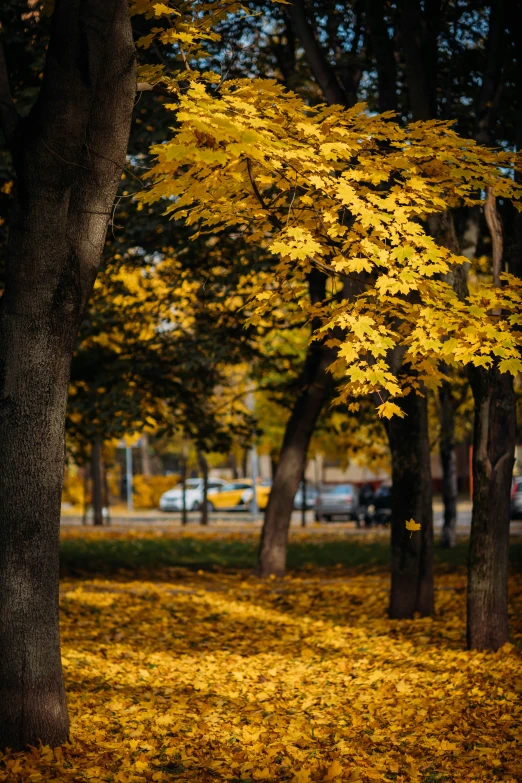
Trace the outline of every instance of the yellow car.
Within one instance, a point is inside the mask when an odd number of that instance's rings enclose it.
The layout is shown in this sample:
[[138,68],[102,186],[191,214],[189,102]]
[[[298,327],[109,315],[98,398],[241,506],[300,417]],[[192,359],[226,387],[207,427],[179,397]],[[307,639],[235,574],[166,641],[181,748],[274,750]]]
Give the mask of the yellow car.
[[[215,488],[208,494],[209,508],[223,510],[235,510],[248,509],[253,496],[252,489],[252,480],[248,479],[243,479],[231,482],[219,488]],[[267,482],[259,482],[256,489],[256,494],[258,507],[261,511],[266,508],[271,487]]]

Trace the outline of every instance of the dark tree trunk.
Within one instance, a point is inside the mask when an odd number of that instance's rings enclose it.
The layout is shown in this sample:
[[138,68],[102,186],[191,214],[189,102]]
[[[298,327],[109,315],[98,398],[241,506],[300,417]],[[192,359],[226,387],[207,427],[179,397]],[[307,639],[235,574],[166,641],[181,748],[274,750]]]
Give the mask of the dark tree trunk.
[[455,445],[455,413],[456,403],[452,389],[451,382],[447,381],[442,384],[439,390],[440,414],[440,454],[442,469],[442,493],[444,509],[443,527],[441,533],[441,546],[447,548],[453,548],[456,544],[457,510],[458,488],[457,465]]
[[198,461],[203,480],[202,504],[200,509],[201,515],[200,519],[201,525],[208,526],[208,463],[204,453],[198,450]]
[[92,447],[91,463],[92,485],[92,497],[93,519],[94,526],[103,526],[103,474],[102,451],[102,444],[100,438],[96,438]]
[[[406,418],[394,417],[388,423],[388,432],[392,461],[392,512],[391,553],[392,577],[389,616],[395,619],[411,619],[417,611],[422,616],[432,615],[434,607],[433,578],[433,542],[432,497],[427,405],[427,399],[411,393],[402,400],[401,406],[406,414]],[[411,519],[421,524],[421,531],[410,533],[406,528],[406,522]]]
[[399,4],[400,14],[400,40],[405,65],[406,83],[412,115],[415,120],[428,120],[437,117],[436,94],[437,50],[436,44],[440,4],[439,0],[433,0],[422,8],[420,0],[402,0]]
[[182,491],[182,506],[181,523],[184,527],[187,523],[188,519],[187,515],[186,494],[187,467],[187,457],[184,452],[182,459],[182,473],[181,477]]
[[276,474],[277,470],[279,455],[279,453],[274,450],[271,450],[270,455],[271,476],[272,480],[273,480]]
[[369,29],[373,43],[373,50],[377,68],[379,112],[397,111],[397,69],[393,41],[389,36],[387,23],[385,17],[385,8],[387,4],[384,0],[366,0],[366,11]]
[[82,479],[83,497],[82,520],[82,525],[87,525],[88,507],[89,478],[88,466],[84,465],[82,469]]
[[469,374],[475,402],[473,461],[473,508],[469,551],[467,636],[469,649],[496,650],[508,640],[508,562],[510,511],[510,497],[514,460],[516,410],[513,377],[509,374],[502,374],[496,369],[473,368]]
[[304,0],[295,0],[286,7],[293,28],[303,48],[312,73],[328,103],[349,106],[355,102],[353,95],[348,95],[341,86],[334,69],[327,58],[323,49],[316,37],[314,28],[308,19]]
[[[263,524],[258,562],[258,576],[265,577],[272,575],[283,576],[285,572],[288,535],[295,496],[305,468],[306,456],[317,419],[333,387],[333,377],[328,371],[329,365],[335,360],[336,350],[316,341],[309,346],[300,385],[301,390],[288,421]],[[326,277],[317,270],[313,270],[309,276],[310,295],[313,302],[319,302],[324,298]]]
[[0,747],[22,749],[28,744],[60,745],[69,737],[69,723],[61,664],[58,616],[58,553],[61,493],[64,467],[64,424],[71,358],[82,315],[92,289],[125,156],[135,93],[135,55],[126,0],[74,0],[56,3],[40,96],[27,118],[18,121],[5,97],[6,78],[0,78],[2,128],[10,146],[17,177],[9,235],[5,288],[0,304]]
[[327,369],[336,356],[335,351],[314,343],[309,349],[304,371],[305,385],[295,405],[286,428],[283,444],[265,515],[258,562],[258,574],[262,577],[285,575],[288,533],[295,495],[302,477],[309,443],[313,433],[317,419],[332,389],[333,379]]
[[110,514],[111,498],[109,485],[108,478],[108,469],[107,462],[103,460],[103,501],[106,512],[106,524],[110,526],[111,522]]

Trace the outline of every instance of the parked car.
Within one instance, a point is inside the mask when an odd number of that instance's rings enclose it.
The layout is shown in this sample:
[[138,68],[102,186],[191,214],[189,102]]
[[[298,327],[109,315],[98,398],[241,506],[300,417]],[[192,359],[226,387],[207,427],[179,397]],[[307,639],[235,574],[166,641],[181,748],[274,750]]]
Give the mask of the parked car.
[[[314,508],[318,494],[317,490],[314,486],[307,483],[306,485],[305,500],[305,509],[310,509]],[[302,510],[303,506],[303,483],[301,483],[294,498],[294,509],[298,510]]]
[[315,502],[315,520],[320,521],[324,519],[327,521],[331,521],[333,517],[343,516],[358,521],[359,519],[359,508],[358,489],[352,484],[342,484],[334,486],[323,486],[319,492]]
[[511,494],[510,515],[512,519],[517,519],[522,518],[522,476],[514,477],[513,481]]
[[385,482],[379,486],[374,495],[373,502],[368,506],[366,519],[365,520],[367,524],[383,525],[388,524],[391,520],[392,511],[391,504],[391,484]]
[[[196,511],[200,509],[203,501],[203,478],[188,479],[185,483],[186,491],[186,508],[190,511]],[[173,489],[169,490],[162,495],[160,499],[160,510],[168,512],[171,511],[182,511],[183,495],[182,485],[178,484]],[[208,482],[208,500],[209,510],[212,506],[212,495],[216,492],[223,486],[227,484],[225,480],[211,478]]]
[[[257,506],[259,510],[264,510],[267,505],[272,486],[272,482],[269,480],[260,480],[257,485],[256,490],[256,494]],[[253,498],[252,483],[250,480],[248,489],[244,490],[242,501],[245,507],[249,508]]]

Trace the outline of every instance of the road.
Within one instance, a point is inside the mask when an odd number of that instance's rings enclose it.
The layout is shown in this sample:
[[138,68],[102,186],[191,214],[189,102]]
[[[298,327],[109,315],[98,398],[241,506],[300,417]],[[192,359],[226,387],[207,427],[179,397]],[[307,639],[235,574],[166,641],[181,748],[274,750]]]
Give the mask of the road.
[[[187,532],[194,531],[211,533],[246,532],[260,529],[263,515],[259,514],[254,518],[249,512],[214,512],[209,515],[209,525],[205,528],[200,525],[200,512],[190,512],[188,516]],[[122,507],[113,510],[111,517],[111,527],[154,529],[164,531],[182,530],[179,512],[167,513],[156,511],[136,511],[129,513]],[[375,528],[358,530],[354,522],[338,521],[330,523],[323,522],[319,524],[314,522],[313,511],[306,511],[306,532],[311,533],[356,533],[373,532]],[[471,518],[471,502],[462,500],[458,507],[457,535],[466,537],[469,533]],[[74,513],[64,512],[61,519],[62,528],[82,526],[81,517]],[[443,509],[440,501],[433,504],[435,534],[441,530],[443,518]],[[294,510],[290,527],[296,532],[301,528],[302,513]],[[511,534],[516,535],[522,534],[522,521],[514,520],[511,524]]]

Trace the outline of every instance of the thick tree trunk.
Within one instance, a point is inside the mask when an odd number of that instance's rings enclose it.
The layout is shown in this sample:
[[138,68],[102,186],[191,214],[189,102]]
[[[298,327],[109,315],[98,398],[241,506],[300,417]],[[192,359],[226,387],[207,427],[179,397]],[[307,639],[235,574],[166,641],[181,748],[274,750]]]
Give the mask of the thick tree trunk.
[[455,401],[450,382],[444,382],[439,389],[440,415],[440,454],[442,469],[442,493],[444,509],[444,516],[440,542],[442,547],[453,548],[456,544],[457,510],[458,488],[457,466],[455,444]]
[[61,491],[64,465],[64,423],[72,351],[84,308],[91,293],[124,160],[135,92],[134,50],[126,0],[74,0],[56,3],[41,92],[28,117],[6,125],[5,79],[0,80],[3,89],[1,117],[4,133],[10,143],[17,179],[8,245],[5,289],[0,305],[0,747],[19,749],[39,743],[55,746],[68,739],[69,725],[61,665],[58,617],[58,553]]
[[[434,607],[433,576],[433,541],[432,496],[428,426],[427,399],[411,393],[402,400],[401,406],[406,414],[405,418],[393,417],[388,424],[388,432],[392,461],[392,510],[391,555],[392,577],[389,612],[389,617],[397,619],[412,619],[417,611],[422,616],[432,615]],[[421,531],[410,533],[406,528],[406,522],[411,519],[421,524]]]
[[92,446],[91,464],[92,468],[91,472],[92,476],[92,497],[93,519],[94,526],[103,526],[103,475],[102,452],[102,446],[101,439],[97,437]]
[[514,460],[516,410],[513,377],[508,374],[500,374],[497,369],[473,368],[469,374],[475,402],[473,461],[473,506],[468,565],[468,603],[467,633],[469,649],[496,650],[508,640],[508,562],[510,511],[510,497]]

